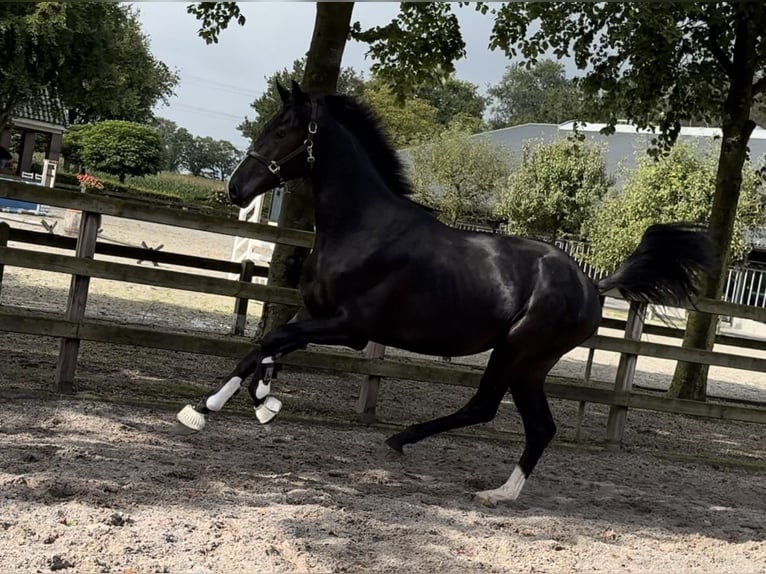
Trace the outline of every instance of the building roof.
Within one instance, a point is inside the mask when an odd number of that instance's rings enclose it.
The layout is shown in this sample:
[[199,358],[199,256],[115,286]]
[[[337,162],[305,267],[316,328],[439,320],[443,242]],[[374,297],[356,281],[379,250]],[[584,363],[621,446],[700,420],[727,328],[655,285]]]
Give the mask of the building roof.
[[[680,136],[701,137],[721,137],[722,131],[720,127],[691,127],[681,126]],[[635,125],[624,123],[619,123],[614,126],[616,133],[642,134],[654,136],[657,133],[649,129],[639,129]],[[582,132],[599,132],[608,125],[600,123],[594,123],[586,124],[580,123],[578,130]],[[757,126],[752,133],[750,139],[766,139],[766,129]],[[569,121],[559,125],[558,129],[570,131],[574,130],[575,121]]]
[[[599,132],[606,125],[593,123],[578,126],[578,130],[588,140],[604,145],[604,153],[608,172],[616,178],[616,183],[620,186],[626,170],[631,170],[636,167],[637,158],[652,146],[652,141],[657,134],[649,130],[639,130],[632,124],[617,124],[613,135],[604,135]],[[549,143],[557,139],[562,139],[574,134],[574,122],[570,121],[560,124],[544,124],[528,123],[476,134],[472,137],[486,139],[491,143],[506,148],[512,155],[512,161],[518,161],[526,143]],[[697,143],[701,151],[708,149],[716,142],[720,140],[721,132],[720,128],[696,127],[682,127],[678,139],[691,143]],[[766,129],[758,127],[754,130],[749,142],[750,160],[753,165],[760,166],[766,158]]]
[[67,124],[65,110],[60,98],[45,88],[40,88],[33,97],[15,107],[11,121],[15,126],[35,129],[46,132],[63,132]]

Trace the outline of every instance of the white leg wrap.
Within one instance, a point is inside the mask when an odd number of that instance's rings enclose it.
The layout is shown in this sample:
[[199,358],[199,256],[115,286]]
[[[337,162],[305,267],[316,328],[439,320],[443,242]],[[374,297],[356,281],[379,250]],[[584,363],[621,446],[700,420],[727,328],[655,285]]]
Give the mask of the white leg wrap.
[[263,403],[256,407],[255,408],[255,413],[258,420],[261,424],[266,424],[273,420],[281,410],[282,404],[279,400],[274,397],[266,397]]
[[[282,404],[278,399],[269,396],[271,389],[270,381],[265,382],[260,379],[255,391],[255,398],[262,402],[258,405],[254,407],[255,413],[258,420],[261,424],[266,424],[273,420],[281,410]],[[267,356],[262,359],[261,364],[267,367],[273,365],[275,361],[273,357]]]
[[206,422],[204,414],[198,412],[190,405],[186,405],[177,415],[177,420],[186,427],[194,431],[201,431],[205,426]]
[[480,503],[490,507],[495,507],[498,503],[503,502],[513,501],[517,499],[523,488],[526,479],[523,472],[517,464],[509,478],[501,487],[496,489],[480,492],[475,495],[475,499]]
[[271,386],[270,382],[268,383],[264,383],[263,380],[260,380],[256,389],[255,394],[256,398],[260,400],[263,399],[270,394]]
[[220,390],[206,399],[206,407],[212,411],[220,411],[229,399],[239,390],[242,380],[240,377],[232,377],[229,381],[222,386]]

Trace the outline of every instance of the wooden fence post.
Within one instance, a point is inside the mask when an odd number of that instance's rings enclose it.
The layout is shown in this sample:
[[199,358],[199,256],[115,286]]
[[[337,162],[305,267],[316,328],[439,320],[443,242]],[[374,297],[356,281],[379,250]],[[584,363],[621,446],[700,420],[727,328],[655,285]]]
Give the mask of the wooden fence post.
[[[586,403],[585,401],[579,401],[576,423],[575,437],[575,441],[579,443],[582,424],[585,415]],[[591,375],[595,352],[595,348],[591,347],[589,350],[585,369],[584,382],[585,387],[589,384]]]
[[[237,298],[235,302],[234,313],[232,328],[232,333],[236,335],[243,335],[245,331],[249,298]],[[239,280],[250,283],[254,275],[255,265],[252,260],[246,259],[241,262],[241,268]]]
[[[615,383],[615,394],[629,393],[632,388],[637,359],[637,354],[622,353],[619,361]],[[619,446],[623,437],[628,408],[624,406],[612,405],[610,409],[607,426],[607,441],[613,446]],[[633,301],[630,305],[625,331],[625,339],[632,340],[640,340],[643,330],[647,309],[647,303]]]
[[[10,233],[10,227],[8,223],[2,222],[0,225],[0,247],[6,247],[9,239]],[[4,268],[4,264],[0,263],[0,291],[2,288],[2,284]]]
[[[74,389],[74,380],[80,343],[78,338],[61,338],[60,348],[54,381],[60,393],[72,393]],[[93,260],[101,219],[100,213],[83,212],[78,235],[75,256]],[[65,316],[67,320],[80,321],[84,318],[90,280],[90,276],[73,275],[71,281]]]
[[[578,407],[578,411],[576,423],[575,441],[579,442],[582,424],[585,415],[586,403],[585,401],[580,401]],[[591,347],[589,350],[584,375],[584,385],[587,386],[590,381],[595,354],[595,347]],[[603,314],[603,309],[605,301],[605,296],[601,295],[599,299],[601,309]]]
[[[360,418],[363,423],[370,423],[375,422],[376,418],[375,413],[381,377],[369,375],[362,384],[356,413],[360,414]],[[385,353],[385,346],[374,342],[370,342],[365,350],[365,356],[370,359],[378,359],[383,357]]]

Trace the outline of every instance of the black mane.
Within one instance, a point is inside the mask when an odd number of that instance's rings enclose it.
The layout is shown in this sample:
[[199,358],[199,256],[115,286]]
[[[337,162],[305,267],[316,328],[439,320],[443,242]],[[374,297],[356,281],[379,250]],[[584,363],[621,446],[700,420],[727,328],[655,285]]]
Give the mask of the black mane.
[[349,96],[343,95],[332,95],[325,98],[330,114],[340,123],[353,133],[367,152],[376,169],[391,190],[399,195],[409,195],[413,194],[412,186],[406,175],[406,170],[398,154],[392,145],[377,116],[370,107]]

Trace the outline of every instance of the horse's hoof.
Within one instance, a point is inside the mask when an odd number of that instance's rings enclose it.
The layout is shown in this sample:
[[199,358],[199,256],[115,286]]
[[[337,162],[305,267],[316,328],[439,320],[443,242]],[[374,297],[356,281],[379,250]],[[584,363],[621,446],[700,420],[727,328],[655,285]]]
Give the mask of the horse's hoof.
[[518,494],[501,487],[497,489],[478,492],[474,494],[473,498],[474,502],[489,508],[494,508],[501,505],[515,504],[518,499]]
[[258,420],[262,425],[266,425],[274,419],[281,410],[282,404],[279,400],[274,397],[269,396],[265,398],[263,403],[256,407],[254,407],[255,413]]
[[493,491],[485,491],[483,492],[479,492],[474,494],[473,498],[473,502],[488,508],[495,508],[500,500],[495,496]]
[[180,411],[179,411],[176,417],[181,426],[186,428],[189,433],[201,431],[205,426],[206,422],[205,415],[196,411],[191,405],[187,405]]

